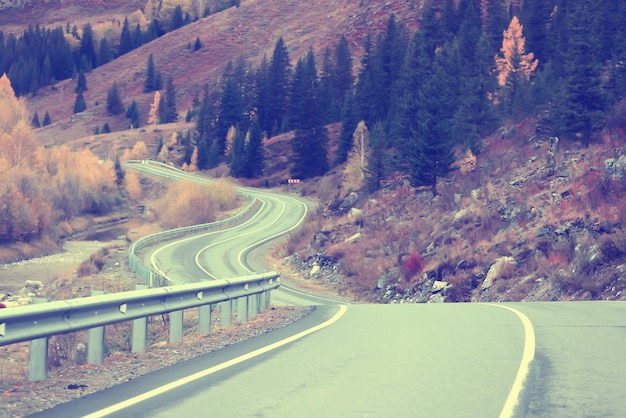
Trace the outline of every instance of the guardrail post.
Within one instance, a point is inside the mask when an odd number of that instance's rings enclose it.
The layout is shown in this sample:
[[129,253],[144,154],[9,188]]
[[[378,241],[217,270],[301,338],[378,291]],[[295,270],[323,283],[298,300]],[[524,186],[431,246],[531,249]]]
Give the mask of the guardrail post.
[[[48,337],[44,337],[30,341],[28,377],[29,382],[47,379],[48,348]],[[50,301],[48,298],[33,298],[33,303],[46,303]]]
[[200,334],[209,335],[211,327],[211,304],[206,304],[208,305],[203,305],[198,308],[199,318],[198,331]]
[[240,323],[244,323],[247,322],[248,318],[248,297],[246,296],[242,296],[237,299],[237,318]]
[[169,343],[174,344],[181,343],[183,338],[183,310],[177,310],[169,313]]
[[[131,348],[131,352],[136,353],[145,352],[147,343],[147,317],[141,317],[133,320],[132,325],[132,333]],[[149,287],[146,285],[136,285],[135,290],[144,290]]]
[[[103,325],[98,327],[88,329],[88,349],[87,358],[88,364],[102,364],[104,359],[104,335],[105,329]],[[104,295],[106,291],[92,290],[91,292],[91,296]]]
[[257,316],[258,312],[258,294],[255,294],[247,296],[248,310],[248,316],[249,318],[253,318]]
[[232,300],[228,300],[220,303],[221,315],[221,327],[224,329],[230,328],[232,325]]

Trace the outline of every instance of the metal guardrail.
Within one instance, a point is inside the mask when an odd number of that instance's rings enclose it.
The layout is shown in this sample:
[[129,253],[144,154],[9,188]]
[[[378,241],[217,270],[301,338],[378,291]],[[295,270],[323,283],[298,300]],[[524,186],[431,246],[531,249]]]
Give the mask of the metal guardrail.
[[104,325],[133,320],[131,351],[136,352],[145,351],[147,336],[147,317],[155,315],[170,314],[169,342],[174,343],[182,341],[183,310],[199,307],[199,333],[209,334],[211,323],[211,305],[219,303],[221,308],[221,326],[226,329],[232,325],[232,311],[235,306],[238,321],[243,322],[269,307],[270,291],[280,286],[279,274],[275,272],[258,273],[242,277],[171,286],[167,286],[168,280],[144,265],[136,254],[137,250],[165,241],[187,235],[219,229],[239,222],[256,211],[262,205],[256,197],[243,211],[228,219],[213,223],[176,229],[155,234],[137,241],[129,247],[129,267],[151,288],[110,294],[104,294],[88,297],[0,309],[0,346],[30,341],[29,366],[29,381],[46,379],[47,373],[48,337],[88,329],[88,364],[102,364],[104,356]]
[[158,287],[170,285],[169,280],[165,277],[159,274],[143,263],[136,254],[136,252],[164,241],[168,241],[185,236],[214,230],[218,230],[236,224],[252,214],[261,207],[261,203],[258,199],[254,198],[249,205],[233,217],[220,221],[211,223],[179,228],[158,233],[142,238],[134,242],[129,246],[128,255],[129,268],[135,272],[140,280],[150,287]]

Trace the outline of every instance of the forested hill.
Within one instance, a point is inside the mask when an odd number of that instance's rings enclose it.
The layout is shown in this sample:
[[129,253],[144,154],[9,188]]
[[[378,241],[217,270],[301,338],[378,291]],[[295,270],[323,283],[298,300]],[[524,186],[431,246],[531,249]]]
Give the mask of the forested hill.
[[[596,270],[596,264],[582,268],[574,262],[600,247],[599,235],[621,232],[626,174],[624,148],[626,73],[626,1],[554,0],[531,1],[467,0],[428,1],[326,0],[295,1],[277,0],[207,1],[176,5],[166,13],[149,0],[144,9],[120,20],[74,29],[71,24],[46,32],[70,41],[57,68],[45,53],[32,61],[44,69],[62,68],[74,78],[38,88],[19,82],[34,115],[48,114],[48,124],[35,132],[41,142],[53,144],[98,133],[181,122],[171,144],[158,144],[158,156],[192,170],[226,166],[233,177],[254,177],[271,186],[269,164],[280,160],[291,176],[312,182],[344,168],[342,193],[375,193],[389,184],[398,185],[398,196],[425,189],[418,204],[440,205],[420,220],[457,210],[449,226],[457,232],[474,224],[471,237],[429,236],[431,246],[411,227],[397,232],[396,243],[412,238],[402,252],[378,256],[371,271],[389,271],[384,259],[396,257],[397,264],[409,253],[413,275],[419,270],[418,256],[428,254],[440,280],[449,266],[472,266],[455,277],[464,284],[456,299],[468,299],[467,288],[486,278],[476,272],[508,254],[503,264],[531,269],[534,261],[568,267],[563,282]],[[268,161],[263,136],[272,137],[287,133],[289,148],[274,161]],[[537,243],[519,236],[514,246],[510,237],[532,223],[537,236],[565,230],[556,240]],[[607,242],[607,260],[620,259],[626,252],[626,241],[614,236]],[[487,237],[482,255],[462,264],[463,251],[471,252],[481,234]],[[536,207],[510,207],[522,194],[541,195]],[[2,58],[21,44],[9,35],[0,44]],[[436,252],[454,243],[459,243],[459,254],[451,259]],[[28,29],[22,43],[45,37],[40,27]],[[545,196],[561,205],[547,215]],[[539,168],[537,151],[546,148],[547,163]],[[464,190],[451,190],[455,181],[463,182]],[[496,156],[518,151],[517,159]],[[336,262],[348,253],[339,251],[331,259]],[[474,213],[477,204],[483,204],[487,212]],[[83,142],[89,145],[100,140],[98,135]],[[508,177],[519,168],[533,170]],[[497,189],[505,183],[516,189]],[[405,207],[402,199],[393,207]],[[337,132],[331,139],[329,127]]]

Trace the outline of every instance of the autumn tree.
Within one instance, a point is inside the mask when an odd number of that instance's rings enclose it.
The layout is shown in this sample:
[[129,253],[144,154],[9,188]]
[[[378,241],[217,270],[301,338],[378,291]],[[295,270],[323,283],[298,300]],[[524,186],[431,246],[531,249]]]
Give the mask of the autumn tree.
[[154,95],[153,101],[151,105],[148,117],[147,123],[150,124],[155,124],[159,123],[159,105],[161,101],[161,95],[159,91],[156,91]]
[[511,21],[508,28],[504,33],[500,55],[495,55],[495,60],[497,68],[497,73],[498,83],[501,89],[501,93],[500,98],[504,107],[510,114],[517,115],[523,110],[525,98],[524,96],[528,90],[531,77],[537,68],[538,62],[535,58],[532,52],[526,53],[525,48],[525,39],[523,36],[523,28],[516,16],[514,16]]
[[354,132],[353,137],[353,146],[348,156],[347,162],[343,174],[343,186],[345,190],[358,190],[363,187],[365,179],[365,169],[371,152],[370,143],[370,133],[364,121],[361,121]]

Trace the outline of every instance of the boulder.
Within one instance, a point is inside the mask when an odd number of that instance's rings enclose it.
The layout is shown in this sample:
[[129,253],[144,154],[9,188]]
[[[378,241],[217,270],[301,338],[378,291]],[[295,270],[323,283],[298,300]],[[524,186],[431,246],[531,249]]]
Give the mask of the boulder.
[[345,239],[346,244],[347,243],[350,243],[358,241],[362,236],[363,235],[359,232]]
[[495,281],[505,276],[508,276],[515,267],[515,260],[509,256],[505,256],[497,259],[490,268],[484,281],[481,287],[484,290],[489,288],[493,285]]

